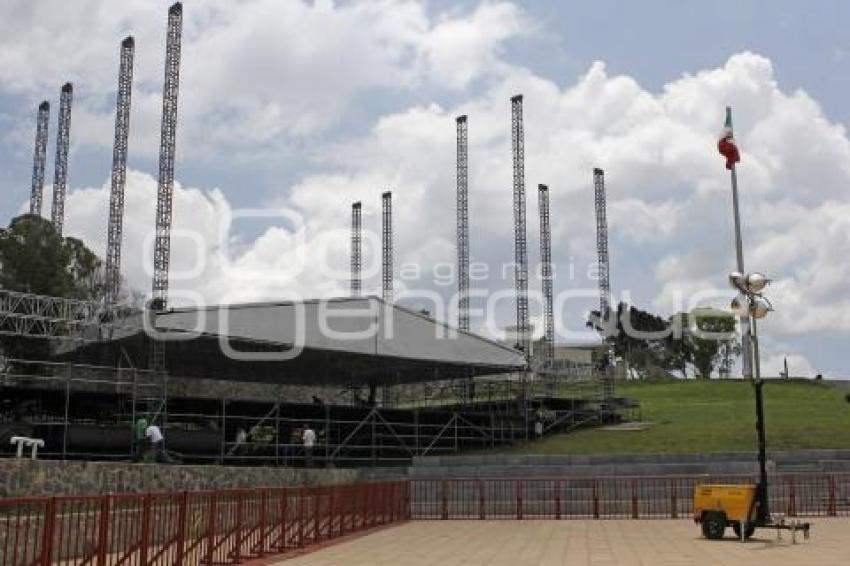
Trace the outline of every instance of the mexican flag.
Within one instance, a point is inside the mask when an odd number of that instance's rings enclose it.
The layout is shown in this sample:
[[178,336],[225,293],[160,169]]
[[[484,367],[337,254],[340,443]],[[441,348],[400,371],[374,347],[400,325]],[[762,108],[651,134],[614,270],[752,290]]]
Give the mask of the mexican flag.
[[726,168],[730,170],[734,167],[734,164],[740,161],[740,155],[736,144],[733,138],[733,134],[731,112],[731,108],[727,106],[725,124],[718,145],[719,153],[726,158]]

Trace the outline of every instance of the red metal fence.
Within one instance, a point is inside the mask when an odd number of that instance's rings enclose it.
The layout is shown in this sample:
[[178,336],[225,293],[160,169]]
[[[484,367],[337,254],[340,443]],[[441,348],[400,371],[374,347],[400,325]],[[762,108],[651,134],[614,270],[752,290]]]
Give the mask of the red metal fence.
[[0,563],[4,566],[45,566],[56,563],[78,566],[119,566],[232,564],[266,555],[296,551],[351,533],[409,519],[409,483],[404,481],[387,482],[301,488],[276,488],[154,494],[137,494],[71,497],[0,499]]
[[[45,566],[56,563],[78,566],[161,566],[232,564],[267,555],[297,551],[355,532],[410,519],[448,519],[687,518],[691,515],[693,490],[698,483],[752,483],[750,476],[696,477],[667,477],[624,478],[426,479],[303,488],[273,488],[155,494],[0,499],[0,566]],[[774,476],[770,482],[771,511],[789,516],[850,516],[850,474]]]
[[[585,518],[597,519],[686,518],[691,516],[694,485],[701,483],[754,483],[751,476],[689,477],[633,477],[500,479],[477,478],[467,479],[411,479],[411,519],[552,519]],[[850,474],[822,475],[776,476],[770,480],[770,496],[771,512],[793,516],[850,516]]]

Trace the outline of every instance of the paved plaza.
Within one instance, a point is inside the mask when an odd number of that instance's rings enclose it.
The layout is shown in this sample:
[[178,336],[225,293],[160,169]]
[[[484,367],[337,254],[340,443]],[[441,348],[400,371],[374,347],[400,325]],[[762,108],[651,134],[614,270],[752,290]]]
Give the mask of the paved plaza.
[[721,541],[708,541],[700,537],[699,527],[689,520],[513,521],[415,521],[325,548],[303,556],[280,562],[281,566],[525,566],[586,565],[601,566],[618,565],[684,566],[701,565],[794,566],[847,565],[850,560],[850,519],[815,519],[811,540],[803,540],[802,534],[798,534],[798,544],[792,545],[790,532],[783,532],[781,540],[777,540],[775,531],[761,530],[750,542],[742,543],[731,538]]

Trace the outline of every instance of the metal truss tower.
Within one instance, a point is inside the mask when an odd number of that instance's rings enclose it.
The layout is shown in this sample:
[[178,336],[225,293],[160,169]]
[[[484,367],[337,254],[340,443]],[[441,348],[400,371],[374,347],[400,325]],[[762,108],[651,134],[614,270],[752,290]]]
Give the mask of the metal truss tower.
[[549,195],[548,185],[538,184],[538,197],[540,224],[541,274],[544,305],[544,320],[543,355],[544,367],[551,368],[554,360],[554,338],[553,287],[550,218]]
[[594,177],[596,227],[598,262],[598,280],[600,296],[600,313],[601,321],[607,321],[610,314],[610,289],[609,268],[608,235],[606,212],[606,199],[604,179],[604,170],[595,167],[593,171]]
[[33,215],[40,215],[42,210],[42,200],[45,170],[47,142],[49,123],[49,117],[50,109],[48,101],[43,101],[38,108],[36,133],[34,155],[32,181],[30,200],[30,208],[29,213]]
[[132,36],[128,36],[121,43],[114,140],[107,242],[106,263],[105,269],[107,290],[106,300],[108,305],[113,305],[117,301],[120,288],[120,277],[125,185],[132,83],[133,74],[134,40]]
[[[157,311],[164,310],[167,306],[173,190],[180,60],[183,12],[181,3],[177,2],[169,8],[167,32],[160,148],[159,155],[159,174],[155,223],[154,270],[152,300],[149,306],[150,326],[155,327]],[[168,377],[166,369],[166,343],[164,338],[154,335],[152,342],[150,366],[154,373],[161,378],[161,388],[159,394],[142,401],[147,403],[147,411],[155,411],[154,418],[161,414],[163,425],[167,419]]]
[[159,175],[155,224],[156,228],[155,237],[153,291],[153,310],[164,310],[167,304],[170,255],[170,235],[171,231],[175,152],[182,27],[182,4],[178,2],[169,7],[167,34],[160,149],[159,154]]
[[[606,199],[604,179],[604,171],[599,168],[594,168],[594,183],[597,236],[598,270],[598,280],[600,295],[600,317],[599,324],[602,329],[603,340],[607,341],[608,335],[607,325],[611,319],[610,272],[609,268],[608,235],[606,211]],[[614,396],[614,350],[609,346],[606,356],[602,378],[603,392],[603,398],[609,402]]]
[[524,141],[523,110],[523,98],[521,94],[511,97],[512,115],[513,191],[514,246],[515,260],[516,324],[518,344],[527,357],[530,353],[530,336],[528,302],[528,274],[526,228],[526,205],[524,159],[525,154]]
[[382,288],[383,298],[386,303],[393,303],[393,243],[392,220],[392,194],[389,190],[382,194]]
[[67,182],[67,172],[71,115],[71,109],[73,98],[73,85],[69,82],[61,86],[55,161],[55,171],[53,189],[53,200],[51,214],[52,223],[58,234],[62,235],[63,230],[65,197]]
[[461,115],[456,118],[457,138],[457,159],[456,163],[457,175],[456,204],[457,226],[456,230],[457,244],[458,294],[458,326],[460,330],[469,331],[470,327],[469,304],[469,238],[468,215],[468,133],[467,116]]
[[354,297],[360,297],[362,289],[361,271],[362,263],[362,205],[359,201],[352,204],[351,246],[351,295]]

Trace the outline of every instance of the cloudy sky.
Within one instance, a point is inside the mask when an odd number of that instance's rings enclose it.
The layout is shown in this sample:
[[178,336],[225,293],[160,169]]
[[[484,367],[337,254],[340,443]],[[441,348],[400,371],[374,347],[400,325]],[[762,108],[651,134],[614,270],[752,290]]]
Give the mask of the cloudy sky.
[[[725,274],[734,267],[729,179],[715,145],[727,103],[734,108],[736,135],[743,154],[739,170],[747,267],[776,277],[770,295],[777,310],[762,326],[767,370],[775,373],[785,355],[794,374],[850,377],[850,361],[842,354],[850,336],[850,141],[845,127],[850,121],[850,6],[839,0],[817,2],[816,8],[793,1],[623,2],[599,0],[566,9],[563,2],[398,1],[188,0],[185,15],[179,115],[172,277],[173,302],[210,302],[347,294],[349,203],[363,200],[365,228],[379,230],[380,192],[394,192],[397,290],[402,302],[450,320],[453,282],[455,115],[469,114],[471,255],[483,273],[472,285],[490,294],[474,302],[475,308],[493,307],[494,317],[475,316],[473,324],[484,333],[511,322],[512,274],[501,267],[512,260],[510,95],[524,93],[530,265],[535,271],[539,259],[536,185],[549,183],[560,339],[581,340],[582,316],[596,283],[587,273],[595,258],[592,167],[606,169],[613,292],[640,306],[666,315],[691,305],[726,302]],[[3,222],[27,208],[37,103],[46,98],[52,105],[47,179],[51,180],[59,86],[68,79],[75,84],[65,233],[82,238],[97,252],[104,253],[119,41],[129,33],[137,39],[122,268],[132,288],[149,289],[167,2],[150,0],[8,0],[0,4],[0,183]],[[374,238],[367,238],[365,290],[379,287]]]

